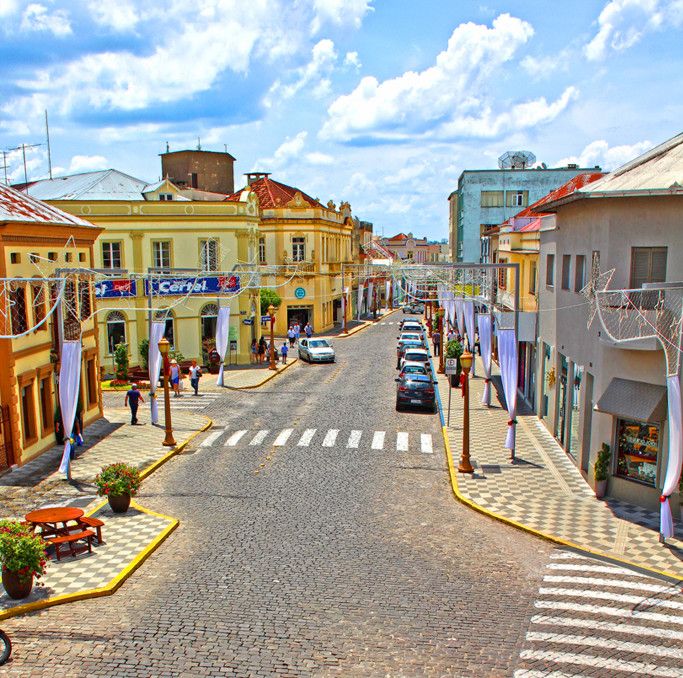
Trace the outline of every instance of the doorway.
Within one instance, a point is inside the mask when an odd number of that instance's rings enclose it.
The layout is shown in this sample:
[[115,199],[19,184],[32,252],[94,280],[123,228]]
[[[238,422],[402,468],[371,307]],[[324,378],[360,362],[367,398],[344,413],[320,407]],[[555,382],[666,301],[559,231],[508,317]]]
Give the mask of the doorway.
[[300,306],[296,307],[287,307],[287,327],[298,323],[302,329],[307,323],[312,322],[312,306]]

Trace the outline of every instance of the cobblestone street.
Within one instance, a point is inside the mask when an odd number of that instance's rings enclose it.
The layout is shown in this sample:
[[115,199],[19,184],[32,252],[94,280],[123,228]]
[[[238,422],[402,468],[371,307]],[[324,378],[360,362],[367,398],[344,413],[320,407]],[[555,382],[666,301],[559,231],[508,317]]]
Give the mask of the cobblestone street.
[[[351,338],[334,340],[338,362],[325,366],[300,362],[258,390],[224,392],[203,411],[216,425],[146,480],[137,501],[151,509],[180,519],[180,526],[114,596],[74,603],[2,622],[14,641],[13,661],[0,674],[29,676],[324,675],[359,676],[531,676],[556,660],[545,656],[537,603],[552,557],[559,552],[550,544],[481,515],[456,502],[448,480],[438,415],[394,411],[396,325],[383,324],[365,330]],[[582,675],[616,675],[599,663],[583,666]]]

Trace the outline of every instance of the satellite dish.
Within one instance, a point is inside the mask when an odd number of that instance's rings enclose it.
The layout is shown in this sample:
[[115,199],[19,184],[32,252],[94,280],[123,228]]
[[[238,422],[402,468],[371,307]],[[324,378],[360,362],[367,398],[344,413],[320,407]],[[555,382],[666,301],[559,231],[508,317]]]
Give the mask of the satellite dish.
[[532,152],[520,150],[521,151],[508,151],[499,157],[498,161],[500,169],[525,169],[533,165],[536,160],[536,156]]

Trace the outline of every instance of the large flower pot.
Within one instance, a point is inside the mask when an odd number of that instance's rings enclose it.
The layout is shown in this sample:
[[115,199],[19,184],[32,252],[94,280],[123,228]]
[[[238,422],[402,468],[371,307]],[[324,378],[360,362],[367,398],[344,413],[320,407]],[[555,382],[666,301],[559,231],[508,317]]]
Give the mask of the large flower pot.
[[130,494],[123,494],[121,495],[108,495],[108,501],[111,508],[114,513],[126,513],[130,505],[131,499]]
[[13,599],[22,599],[28,597],[31,592],[33,584],[33,575],[26,576],[6,569],[3,566],[2,573],[2,583],[9,597]]
[[606,493],[607,487],[607,479],[603,480],[599,480],[595,481],[595,494],[596,498],[600,499],[604,498]]

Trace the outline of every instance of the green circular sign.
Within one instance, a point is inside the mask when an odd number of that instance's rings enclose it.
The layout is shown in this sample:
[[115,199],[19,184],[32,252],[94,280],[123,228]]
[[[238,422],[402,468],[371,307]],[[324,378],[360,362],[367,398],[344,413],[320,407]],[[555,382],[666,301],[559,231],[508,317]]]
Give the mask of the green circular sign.
[[296,298],[298,299],[302,299],[304,298],[306,294],[306,290],[302,287],[297,287],[294,293]]

